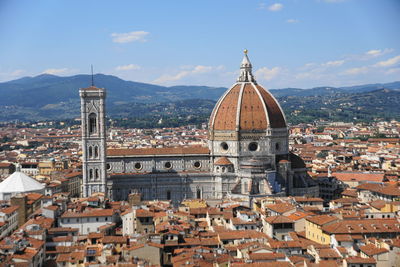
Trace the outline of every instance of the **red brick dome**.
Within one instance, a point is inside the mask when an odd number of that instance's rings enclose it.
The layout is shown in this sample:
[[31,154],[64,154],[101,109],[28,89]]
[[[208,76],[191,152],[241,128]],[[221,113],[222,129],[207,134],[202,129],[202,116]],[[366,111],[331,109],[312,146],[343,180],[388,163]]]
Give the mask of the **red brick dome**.
[[274,97],[266,90],[261,86],[257,84],[251,72],[252,66],[248,59],[246,53],[241,65],[241,74],[236,82],[219,100],[214,108],[209,121],[209,129],[213,131],[240,131],[265,130],[268,128],[286,128],[286,123],[284,114],[280,106]]

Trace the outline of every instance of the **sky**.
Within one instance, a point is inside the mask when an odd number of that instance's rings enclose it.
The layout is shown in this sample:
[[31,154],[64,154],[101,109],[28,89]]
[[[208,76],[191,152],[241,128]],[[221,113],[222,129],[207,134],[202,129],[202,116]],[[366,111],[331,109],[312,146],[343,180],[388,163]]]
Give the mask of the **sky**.
[[307,88],[322,86],[347,86],[371,83],[391,82],[400,80],[400,0],[245,0],[157,1],[113,0],[0,0],[0,81],[4,82],[26,76],[34,76],[45,73],[63,76],[90,73],[90,65],[93,64],[95,73],[114,75],[126,80],[170,86],[175,85],[201,85],[230,87],[236,80],[244,49],[248,49],[248,54],[253,66],[253,72],[258,82],[267,88],[284,88],[288,87]]

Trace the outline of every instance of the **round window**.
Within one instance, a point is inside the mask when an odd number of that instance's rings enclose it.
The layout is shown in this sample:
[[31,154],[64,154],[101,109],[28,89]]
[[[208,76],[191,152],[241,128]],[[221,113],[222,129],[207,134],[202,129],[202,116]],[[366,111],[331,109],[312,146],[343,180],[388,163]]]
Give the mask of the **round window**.
[[195,167],[193,168],[199,169],[201,167],[201,163],[199,161],[195,161],[197,162],[194,162],[193,166]]
[[251,142],[248,146],[249,151],[256,151],[258,148],[258,144],[255,142]]
[[280,149],[280,144],[278,143],[276,143],[275,146],[276,151],[279,151]]
[[170,162],[166,162],[164,165],[165,168],[167,169],[171,169],[172,167],[172,163]]
[[222,142],[224,143],[220,143],[222,144],[220,145],[222,150],[225,151],[227,151],[229,148],[228,144],[226,142]]
[[142,164],[138,162],[136,164],[135,162],[134,168],[137,170],[141,170],[142,168]]

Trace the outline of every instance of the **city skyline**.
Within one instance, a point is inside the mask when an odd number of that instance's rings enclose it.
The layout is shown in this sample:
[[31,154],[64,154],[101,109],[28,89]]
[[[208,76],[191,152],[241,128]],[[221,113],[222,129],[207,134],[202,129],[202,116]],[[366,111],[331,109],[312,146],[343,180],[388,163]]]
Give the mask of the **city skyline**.
[[400,9],[400,3],[393,1],[326,0],[314,1],[229,1],[190,3],[175,1],[154,1],[148,2],[122,1],[117,5],[102,1],[44,1],[32,2],[26,1],[5,1],[0,4],[0,33],[4,41],[0,45],[0,82],[46,73],[65,76],[90,72],[90,64],[94,65],[95,73],[115,75],[127,80],[164,85],[191,85],[228,86],[238,75],[238,66],[244,49],[248,49],[257,81],[269,88],[332,86],[342,86],[400,80],[400,37],[396,32],[400,19],[396,15]]

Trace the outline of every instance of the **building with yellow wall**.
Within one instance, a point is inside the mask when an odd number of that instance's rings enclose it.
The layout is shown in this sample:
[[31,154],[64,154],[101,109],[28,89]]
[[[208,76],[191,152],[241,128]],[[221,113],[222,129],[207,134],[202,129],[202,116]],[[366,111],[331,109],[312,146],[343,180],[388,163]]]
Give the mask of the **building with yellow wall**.
[[339,220],[336,216],[328,215],[317,215],[319,216],[315,216],[307,218],[305,228],[306,226],[306,237],[311,240],[321,244],[330,244],[331,240],[330,239],[330,235],[327,234],[322,231],[322,227],[333,223]]

